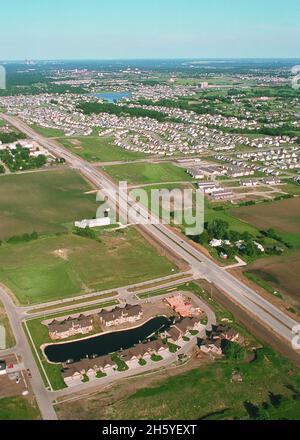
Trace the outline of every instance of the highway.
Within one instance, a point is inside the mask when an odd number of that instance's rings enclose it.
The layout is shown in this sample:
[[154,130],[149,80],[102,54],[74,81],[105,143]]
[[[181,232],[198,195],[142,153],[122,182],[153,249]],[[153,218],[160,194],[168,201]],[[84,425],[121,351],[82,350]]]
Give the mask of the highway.
[[[226,271],[185,240],[184,237],[174,232],[169,226],[161,224],[141,225],[145,232],[153,237],[165,248],[167,248],[190,265],[194,274],[206,279],[214,284],[223,291],[236,303],[249,313],[251,319],[256,319],[262,322],[267,329],[271,330],[291,346],[292,335],[292,328],[298,323],[286,313],[265,299]],[[115,202],[118,191],[118,186],[107,177],[101,170],[97,169],[91,164],[59,145],[54,141],[34,132],[29,126],[15,117],[1,114],[0,117],[8,122],[24,133],[29,137],[54,154],[65,159],[68,164],[72,167],[79,170],[84,176],[104,193],[111,201]],[[140,204],[138,210],[141,217],[148,218],[149,214],[148,210]],[[130,199],[126,202],[131,206],[135,201]]]

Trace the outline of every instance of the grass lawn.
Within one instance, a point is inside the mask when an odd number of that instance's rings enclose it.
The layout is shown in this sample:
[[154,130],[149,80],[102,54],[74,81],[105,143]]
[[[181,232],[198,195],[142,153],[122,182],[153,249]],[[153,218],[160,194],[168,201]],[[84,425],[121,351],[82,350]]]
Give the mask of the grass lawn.
[[26,399],[22,397],[14,397],[10,398],[0,398],[0,420],[35,420],[40,419],[40,415],[38,409],[34,406]]
[[81,137],[67,138],[63,138],[57,139],[61,144],[83,158],[91,162],[95,162],[100,161],[104,162],[117,161],[127,161],[145,158],[147,155],[143,153],[129,151],[115,145],[113,137],[87,136],[88,137],[82,136]]
[[64,135],[64,131],[59,129],[49,128],[39,126],[35,124],[31,126],[32,129],[39,134],[43,135],[42,136],[51,138],[52,137],[63,137]]
[[9,321],[8,317],[7,317],[5,309],[1,301],[0,302],[0,325],[1,325],[5,328],[6,334],[6,348],[10,348],[14,346],[15,344],[15,340]]
[[66,231],[65,223],[72,222],[77,219],[90,218],[95,215],[97,207],[96,198],[94,194],[84,194],[92,189],[83,179],[80,175],[73,171],[64,169],[52,171],[36,172],[23,174],[2,176],[0,182],[0,239],[8,238],[15,235],[19,235],[35,231],[39,233],[54,233]]
[[[176,268],[163,257],[159,256],[154,250],[136,230],[131,228],[121,231],[100,233],[101,241],[80,237],[72,234],[42,238],[33,242],[10,245],[3,245],[0,249],[0,281],[11,289],[21,304],[35,304],[74,296],[84,293],[111,289],[121,286],[136,283],[171,274]],[[58,249],[63,251],[63,256],[57,254]]]
[[299,291],[300,275],[300,252],[298,249],[297,251],[287,255],[273,257],[268,259],[262,259],[255,262],[248,267],[245,274],[253,281],[270,292],[278,291],[280,295],[284,294],[292,299],[293,305],[297,305],[298,309],[300,309],[300,295]]
[[179,167],[170,163],[159,163],[155,164],[151,163],[133,163],[135,164],[116,165],[104,167],[103,168],[115,181],[126,181],[130,184],[153,184],[158,183],[181,182],[188,182],[194,180],[185,172],[184,168]]

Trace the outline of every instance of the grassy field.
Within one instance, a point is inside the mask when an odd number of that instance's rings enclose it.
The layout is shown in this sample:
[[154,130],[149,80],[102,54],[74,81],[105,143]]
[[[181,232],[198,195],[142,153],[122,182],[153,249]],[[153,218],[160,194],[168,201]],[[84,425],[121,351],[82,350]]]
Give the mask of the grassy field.
[[32,124],[32,129],[43,136],[46,137],[52,138],[53,137],[63,137],[64,135],[64,131],[59,129],[49,128],[39,126],[35,124],[33,126]]
[[136,164],[116,165],[103,167],[103,170],[107,172],[115,181],[126,181],[130,184],[151,184],[160,183],[183,182],[188,182],[193,180],[185,171],[184,169],[170,163],[159,163],[155,164],[151,163],[134,163]]
[[[250,365],[242,364],[238,366],[243,378],[243,383],[232,383],[230,379],[232,373],[237,366],[235,362],[229,361],[218,361],[211,365],[205,366],[175,377],[160,381],[153,387],[141,389],[128,398],[105,407],[95,405],[95,397],[86,404],[88,418],[94,419],[98,417],[110,419],[175,419],[193,420],[206,419],[246,419],[255,418],[248,414],[243,403],[249,401],[259,409],[259,418],[274,419],[299,419],[300,404],[299,399],[300,394],[299,387],[300,375],[298,371],[294,371],[295,377],[287,378],[288,372],[292,369],[291,365],[271,350],[264,349],[259,352],[258,359]],[[84,418],[83,408],[77,412],[76,401],[71,411],[80,418]],[[280,400],[280,404],[272,404],[269,393],[273,393]],[[265,401],[268,406],[266,410],[261,407]],[[295,388],[288,390],[287,385]],[[294,399],[295,394],[298,400]]]
[[175,267],[164,258],[158,255],[135,229],[126,229],[125,231],[109,232],[102,233],[100,241],[85,238],[70,234],[57,237],[48,237],[27,243],[5,245],[0,248],[0,281],[11,289],[21,304],[35,304],[95,291],[99,291],[153,279],[157,277],[169,275]]
[[35,420],[40,419],[40,415],[38,409],[33,405],[26,399],[22,397],[13,397],[11,398],[4,398],[0,399],[0,420]]
[[300,250],[290,255],[282,256],[259,260],[254,263],[247,268],[246,274],[249,273],[251,278],[257,278],[260,285],[260,281],[266,284],[266,289],[269,290],[268,285],[273,290],[277,290],[280,294],[288,295],[293,300],[293,304],[297,305],[300,310],[300,293],[299,289],[300,279]]
[[127,161],[145,158],[147,154],[136,152],[131,152],[115,145],[112,137],[107,137],[91,136],[85,137],[63,138],[57,139],[61,144],[83,158],[91,162]]
[[296,246],[300,245],[300,198],[293,198],[291,199],[283,200],[270,203],[266,203],[243,207],[231,210],[231,214],[247,223],[255,226],[260,229],[264,229],[273,228],[282,234],[283,237],[288,240],[292,238],[292,243]]
[[72,222],[77,219],[88,218],[95,215],[97,207],[95,195],[88,195],[84,193],[91,189],[88,184],[82,179],[80,175],[70,170],[61,170],[57,171],[38,172],[14,175],[10,175],[1,177],[0,186],[0,239],[8,238],[14,235],[18,235],[35,231],[39,233],[53,233],[66,231],[65,223]]
[[0,302],[0,325],[1,325],[5,328],[6,334],[6,348],[10,348],[14,346],[15,344],[15,339],[10,325],[9,320],[7,316],[3,305],[1,301]]

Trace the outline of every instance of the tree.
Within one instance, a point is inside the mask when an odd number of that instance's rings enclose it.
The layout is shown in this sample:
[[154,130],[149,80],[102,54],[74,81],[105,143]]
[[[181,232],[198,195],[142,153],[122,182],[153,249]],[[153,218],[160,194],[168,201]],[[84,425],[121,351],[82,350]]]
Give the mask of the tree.
[[222,340],[222,344],[221,346],[223,354],[231,360],[240,361],[244,360],[244,359],[246,355],[246,349],[238,343],[224,339]]
[[228,234],[227,232],[229,225],[227,222],[221,219],[216,219],[208,223],[207,227],[207,231],[209,235],[210,239],[211,238],[223,239],[226,238]]

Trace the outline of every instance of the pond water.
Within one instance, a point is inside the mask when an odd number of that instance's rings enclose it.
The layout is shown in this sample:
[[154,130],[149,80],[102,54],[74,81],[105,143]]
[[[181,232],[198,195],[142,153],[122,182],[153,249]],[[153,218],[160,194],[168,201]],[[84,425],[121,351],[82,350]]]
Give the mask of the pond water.
[[111,103],[114,103],[119,101],[125,98],[129,98],[133,95],[129,92],[109,92],[105,93],[97,93],[93,95],[96,97],[102,99]]
[[119,331],[91,337],[83,340],[79,340],[60,344],[53,344],[46,347],[44,351],[46,356],[50,362],[59,363],[65,362],[71,359],[75,362],[87,357],[106,355],[120,350],[130,348],[137,344],[146,340],[156,332],[165,330],[169,328],[173,321],[163,316],[159,316],[154,318],[153,318],[140,326],[129,330]]

